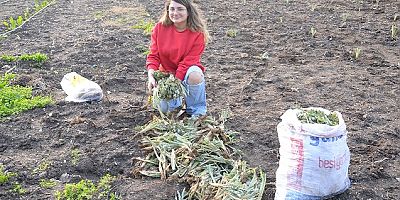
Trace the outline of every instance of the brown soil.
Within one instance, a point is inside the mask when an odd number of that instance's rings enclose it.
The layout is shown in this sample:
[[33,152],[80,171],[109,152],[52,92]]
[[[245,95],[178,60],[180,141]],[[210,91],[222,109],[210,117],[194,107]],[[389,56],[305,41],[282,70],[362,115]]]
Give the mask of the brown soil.
[[[399,88],[400,55],[399,40],[393,40],[390,36],[390,27],[394,24],[400,27],[400,2],[396,0],[374,1],[348,1],[344,0],[328,1],[298,1],[216,0],[212,1],[198,1],[206,16],[213,39],[203,56],[203,64],[209,68],[206,73],[209,113],[214,115],[225,108],[231,109],[234,115],[228,123],[228,128],[242,133],[239,147],[243,150],[244,158],[253,166],[260,166],[267,174],[268,182],[263,199],[273,199],[275,175],[278,164],[278,151],[279,145],[276,128],[281,116],[287,109],[297,107],[320,107],[341,112],[345,119],[349,133],[348,145],[351,151],[351,162],[349,174],[352,184],[351,189],[333,199],[400,199],[400,133]],[[130,27],[143,19],[157,20],[163,6],[163,1],[145,0],[59,0],[6,38],[0,41],[1,54],[46,53],[51,59],[41,68],[34,68],[20,63],[11,71],[21,76],[20,84],[33,87],[35,94],[51,94],[57,103],[42,109],[37,109],[13,116],[0,123],[0,162],[10,171],[19,173],[16,180],[29,191],[21,197],[9,191],[10,185],[0,186],[0,199],[53,199],[53,193],[61,188],[62,184],[52,189],[41,189],[37,182],[42,178],[70,181],[85,179],[97,180],[107,172],[119,177],[112,189],[126,199],[173,199],[175,191],[183,186],[150,178],[132,178],[133,157],[142,156],[133,128],[149,121],[149,113],[141,108],[145,97],[145,58],[140,49],[149,44],[149,37]],[[107,95],[101,103],[68,103],[63,101],[65,95],[60,86],[62,76],[72,70],[98,83]],[[31,0],[8,1],[0,5],[0,21],[23,13],[24,9],[33,5]],[[76,166],[71,163],[71,149],[80,149],[81,155]],[[43,162],[52,164],[45,172],[37,174],[31,172]],[[361,48],[361,55],[358,60],[353,58],[354,48]],[[2,74],[13,66],[2,62],[0,66]],[[226,35],[227,30],[238,30],[235,38]],[[317,31],[314,38],[309,32],[312,26]]]

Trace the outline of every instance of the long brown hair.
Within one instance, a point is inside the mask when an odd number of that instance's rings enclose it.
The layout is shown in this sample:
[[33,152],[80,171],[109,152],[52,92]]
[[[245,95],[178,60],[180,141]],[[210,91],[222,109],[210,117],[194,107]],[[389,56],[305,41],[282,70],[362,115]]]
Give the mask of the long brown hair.
[[191,31],[196,32],[200,32],[204,34],[204,39],[206,43],[210,40],[210,36],[208,30],[207,31],[207,26],[201,12],[198,8],[196,4],[194,4],[192,0],[166,0],[166,1],[163,13],[159,21],[160,22],[164,25],[169,26],[167,25],[172,25],[173,23],[169,17],[169,6],[171,2],[172,1],[173,1],[182,5],[186,7],[188,13],[187,26]]

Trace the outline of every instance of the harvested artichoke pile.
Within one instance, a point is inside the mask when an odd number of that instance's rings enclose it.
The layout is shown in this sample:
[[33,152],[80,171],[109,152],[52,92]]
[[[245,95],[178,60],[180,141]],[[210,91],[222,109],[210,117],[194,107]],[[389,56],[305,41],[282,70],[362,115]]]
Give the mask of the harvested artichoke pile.
[[137,161],[135,165],[134,174],[160,178],[164,180],[173,180],[187,183],[189,188],[177,193],[179,200],[216,199],[214,200],[231,199],[248,199],[261,200],[266,183],[266,175],[261,169],[249,167],[244,161],[240,160],[240,151],[234,147],[237,140],[237,132],[226,130],[224,124],[229,114],[222,112],[218,120],[209,116],[193,120],[189,119],[178,121],[170,119],[154,117],[148,124],[139,128],[140,132],[147,135],[139,142],[146,155],[144,158],[135,158]]

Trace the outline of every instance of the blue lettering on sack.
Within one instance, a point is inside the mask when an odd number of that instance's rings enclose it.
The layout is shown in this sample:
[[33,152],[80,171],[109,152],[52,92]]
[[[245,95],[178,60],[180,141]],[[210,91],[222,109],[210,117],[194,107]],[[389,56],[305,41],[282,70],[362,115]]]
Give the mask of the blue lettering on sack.
[[317,146],[318,146],[320,142],[320,138],[322,142],[333,142],[337,141],[343,137],[343,135],[340,135],[338,136],[326,138],[322,138],[314,136],[310,136],[311,141],[310,144],[310,145]]

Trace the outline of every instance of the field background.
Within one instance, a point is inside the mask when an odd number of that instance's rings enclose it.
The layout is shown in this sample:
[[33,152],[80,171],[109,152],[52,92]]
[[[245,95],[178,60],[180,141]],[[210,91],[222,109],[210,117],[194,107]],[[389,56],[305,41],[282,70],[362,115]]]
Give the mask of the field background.
[[[212,39],[201,60],[207,68],[206,76],[209,113],[215,115],[227,107],[234,113],[226,126],[241,133],[239,147],[244,153],[243,157],[252,166],[260,166],[267,174],[267,185],[263,199],[273,199],[275,175],[279,160],[278,151],[279,145],[276,128],[282,114],[288,109],[296,107],[320,107],[341,112],[346,122],[351,159],[349,175],[352,182],[351,188],[343,194],[332,199],[400,199],[400,133],[399,88],[400,54],[399,41],[391,38],[391,25],[400,26],[400,2],[396,0],[374,1],[370,0],[300,1],[234,0],[229,1],[217,0],[213,1],[197,1],[207,20]],[[0,199],[52,199],[55,191],[61,189],[64,183],[84,179],[97,180],[107,172],[118,177],[112,189],[126,199],[173,199],[175,191],[183,186],[176,183],[147,178],[133,178],[131,173],[134,157],[142,156],[133,127],[147,123],[151,115],[141,108],[146,98],[145,56],[142,49],[149,45],[149,37],[130,27],[142,21],[157,21],[163,6],[163,1],[157,0],[58,0],[56,4],[45,9],[22,27],[0,41],[0,54],[16,55],[39,52],[47,54],[50,59],[41,69],[20,64],[11,71],[19,75],[18,84],[33,87],[35,94],[52,95],[57,103],[42,109],[37,109],[13,116],[0,123],[0,161],[7,170],[19,173],[15,179],[29,192],[21,196],[9,191],[10,185],[0,186]],[[63,75],[73,71],[100,84],[106,95],[101,103],[67,103],[63,101],[65,95],[60,85]],[[33,6],[33,0],[11,0],[0,5],[0,21],[22,15],[25,8]],[[41,178],[61,180],[54,189],[42,189],[37,184]],[[71,163],[71,152],[77,148],[81,154],[77,166]],[[48,169],[38,175],[31,172],[42,163],[50,163]],[[13,67],[4,62],[0,62],[1,74]],[[356,48],[361,49],[360,57],[355,59],[353,53]],[[236,32],[236,37],[229,37],[226,32]],[[313,37],[310,32],[312,27],[317,31]],[[6,29],[0,26],[3,33]]]

